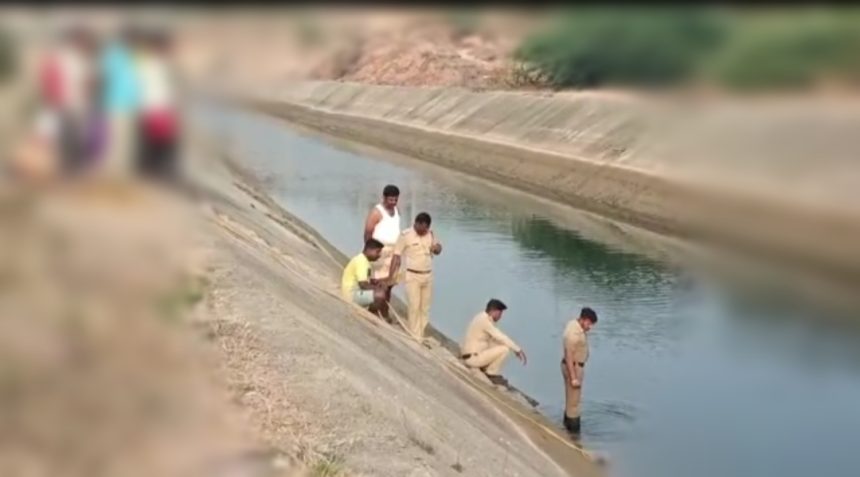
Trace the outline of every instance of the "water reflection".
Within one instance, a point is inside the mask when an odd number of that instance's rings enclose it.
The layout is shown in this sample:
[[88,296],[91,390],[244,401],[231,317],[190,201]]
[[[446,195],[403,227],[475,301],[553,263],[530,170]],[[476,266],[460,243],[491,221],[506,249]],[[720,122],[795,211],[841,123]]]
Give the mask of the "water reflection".
[[583,239],[574,232],[556,227],[550,220],[536,216],[516,218],[512,220],[511,232],[514,239],[525,248],[551,259],[554,265],[566,272],[585,274],[593,283],[613,290],[635,288],[643,291],[642,295],[650,295],[653,289],[670,285],[672,281],[657,264],[641,256],[614,250],[603,244]]

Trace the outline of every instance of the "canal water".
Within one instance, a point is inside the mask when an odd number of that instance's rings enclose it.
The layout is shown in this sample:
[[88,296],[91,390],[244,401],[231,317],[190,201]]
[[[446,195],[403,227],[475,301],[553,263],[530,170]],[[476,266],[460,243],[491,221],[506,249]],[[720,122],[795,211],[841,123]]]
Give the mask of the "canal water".
[[450,174],[341,147],[291,129],[286,123],[260,114],[210,106],[197,112],[200,123],[233,145],[279,203],[319,231],[349,257],[360,251],[364,217],[389,182],[401,188],[400,210],[406,227],[418,212],[428,211],[444,251],[434,262],[435,276],[431,323],[443,333],[459,341],[469,320],[492,297],[500,298],[510,306],[499,326],[528,352],[527,367],[511,358],[503,371],[515,385],[540,401],[539,410],[559,422],[563,412],[563,388],[559,368],[561,331],[582,306],[594,307],[601,319],[590,336],[591,352],[584,386],[583,443],[611,454],[618,475],[648,477],[681,476],[710,477],[744,476],[817,477],[860,476],[860,337],[856,331],[829,328],[811,311],[793,313],[791,308],[750,303],[728,283],[697,280],[693,271],[616,246],[587,239],[576,228],[564,227],[548,215],[542,202]]

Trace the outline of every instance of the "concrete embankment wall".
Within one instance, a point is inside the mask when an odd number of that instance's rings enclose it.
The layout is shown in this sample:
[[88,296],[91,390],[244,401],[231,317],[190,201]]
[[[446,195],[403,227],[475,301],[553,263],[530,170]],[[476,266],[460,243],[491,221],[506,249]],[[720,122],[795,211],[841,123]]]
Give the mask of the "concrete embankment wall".
[[850,125],[860,119],[860,107],[798,104],[791,107],[728,106],[704,108],[693,104],[671,104],[593,94],[556,96],[502,92],[477,92],[440,88],[413,88],[330,82],[297,83],[277,92],[244,97],[245,101],[268,113],[334,135],[414,157],[665,234],[728,245],[792,260],[844,277],[857,278],[860,274],[860,171],[855,158],[860,156],[860,135],[850,134]]

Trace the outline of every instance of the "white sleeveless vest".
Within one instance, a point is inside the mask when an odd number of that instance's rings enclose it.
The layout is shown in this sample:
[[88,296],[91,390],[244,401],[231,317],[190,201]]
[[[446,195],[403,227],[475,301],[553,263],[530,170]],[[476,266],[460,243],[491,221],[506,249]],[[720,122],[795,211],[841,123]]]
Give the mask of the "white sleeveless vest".
[[395,244],[400,234],[400,218],[399,211],[395,206],[395,211],[393,217],[381,204],[377,204],[376,208],[381,213],[382,219],[376,225],[373,232],[372,237],[386,245],[391,245]]

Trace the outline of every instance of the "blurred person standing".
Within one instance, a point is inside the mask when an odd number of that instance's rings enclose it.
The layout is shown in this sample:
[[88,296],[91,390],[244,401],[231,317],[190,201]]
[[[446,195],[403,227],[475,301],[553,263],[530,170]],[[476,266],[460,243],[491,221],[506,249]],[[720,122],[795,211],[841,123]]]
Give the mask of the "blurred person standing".
[[139,171],[148,176],[163,178],[171,178],[176,174],[179,139],[179,111],[176,94],[175,80],[171,57],[173,43],[170,34],[166,31],[154,29],[143,34],[140,53],[136,58],[136,65],[140,86],[140,111],[137,128],[138,144],[136,158],[136,165]]
[[126,26],[117,38],[112,39],[103,50],[100,60],[102,79],[102,106],[104,110],[107,127],[104,161],[104,172],[109,175],[119,177],[127,176],[133,172],[133,155],[136,143],[135,128],[141,94],[139,81],[133,57],[133,49],[138,47],[140,33],[134,27]]
[[96,73],[93,63],[95,40],[93,35],[83,27],[75,26],[63,32],[55,49],[49,53],[42,66],[40,74],[40,86],[43,108],[39,123],[43,137],[51,140],[54,144],[60,170],[65,173],[75,172],[81,168],[88,155],[87,135],[90,118],[94,111],[93,90]]

